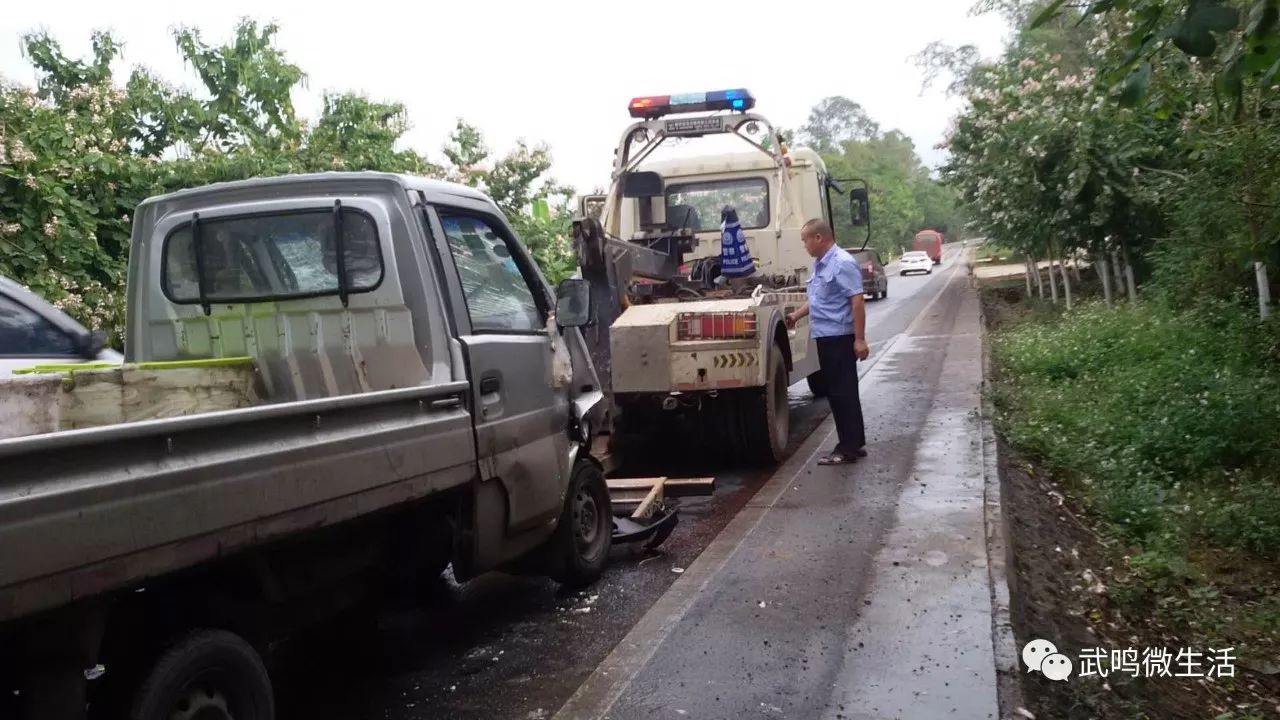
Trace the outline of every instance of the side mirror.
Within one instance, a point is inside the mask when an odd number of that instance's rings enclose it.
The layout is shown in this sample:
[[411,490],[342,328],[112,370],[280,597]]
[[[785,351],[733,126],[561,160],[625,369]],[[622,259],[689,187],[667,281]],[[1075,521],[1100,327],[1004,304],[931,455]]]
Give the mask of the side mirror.
[[579,328],[589,326],[593,320],[590,284],[585,279],[571,278],[561,282],[557,288],[556,295],[556,323],[561,327]]
[[588,217],[600,219],[607,199],[607,195],[597,194],[579,197],[579,217]]
[[90,359],[95,359],[106,347],[106,339],[104,334],[98,330],[93,332],[87,332],[79,337],[76,342],[76,346],[79,353],[83,358]]
[[852,221],[852,225],[858,227],[869,226],[870,220],[869,193],[866,188],[855,188],[850,191],[850,208]]

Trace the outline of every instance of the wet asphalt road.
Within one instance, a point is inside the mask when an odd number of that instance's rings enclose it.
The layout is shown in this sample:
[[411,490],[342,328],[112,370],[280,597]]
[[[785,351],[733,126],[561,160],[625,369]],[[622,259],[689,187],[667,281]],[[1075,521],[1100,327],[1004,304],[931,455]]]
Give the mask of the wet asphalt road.
[[[280,717],[284,720],[325,717],[353,720],[428,718],[525,719],[550,718],[668,588],[767,481],[771,471],[719,471],[714,498],[682,498],[680,524],[657,554],[645,554],[637,545],[615,548],[607,574],[587,592],[565,592],[549,580],[492,573],[459,587],[447,574],[425,605],[406,611],[386,611],[367,625],[326,627],[285,647],[273,661]],[[890,277],[889,297],[868,304],[868,333],[874,357],[890,339],[904,331],[935,294],[943,272],[927,276]],[[825,402],[814,400],[802,383],[792,388],[792,449],[801,445],[828,414]],[[688,460],[661,468],[669,476],[704,476],[709,469]],[[620,468],[619,475],[648,475],[651,468]],[[948,252],[942,268],[949,268],[956,253]]]

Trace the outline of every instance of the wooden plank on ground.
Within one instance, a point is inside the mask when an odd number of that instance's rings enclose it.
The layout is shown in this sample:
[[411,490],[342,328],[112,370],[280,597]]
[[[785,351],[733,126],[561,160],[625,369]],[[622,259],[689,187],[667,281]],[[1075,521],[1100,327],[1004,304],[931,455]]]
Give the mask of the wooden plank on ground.
[[655,484],[664,482],[668,479],[665,477],[652,477],[648,478],[612,478],[607,480],[607,484],[610,490],[621,490],[642,489],[647,490]]
[[647,490],[660,481],[664,486],[664,492],[670,497],[683,497],[713,494],[716,480],[712,477],[690,478],[677,478],[658,477],[654,478],[614,478],[607,481],[610,491],[615,492],[635,490]]
[[663,483],[659,482],[653,484],[652,488],[644,499],[635,510],[631,513],[631,519],[636,520],[648,519],[656,510],[663,498]]

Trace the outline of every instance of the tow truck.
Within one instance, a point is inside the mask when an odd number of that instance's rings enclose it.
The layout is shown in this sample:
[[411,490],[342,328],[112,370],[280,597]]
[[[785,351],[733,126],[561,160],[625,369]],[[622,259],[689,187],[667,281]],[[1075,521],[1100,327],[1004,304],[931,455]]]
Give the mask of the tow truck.
[[[615,151],[608,194],[583,197],[572,230],[582,283],[589,283],[596,321],[586,338],[601,382],[611,402],[601,431],[612,439],[635,434],[689,442],[702,454],[720,452],[722,460],[771,464],[782,460],[789,434],[788,386],[806,379],[816,396],[826,390],[806,321],[788,330],[784,317],[804,303],[812,262],[799,238],[803,224],[816,217],[832,222],[836,196],[846,195],[853,226],[870,229],[869,189],[864,180],[832,178],[818,153],[803,146],[788,150],[773,123],[753,111],[757,99],[745,88],[689,94],[636,97],[628,105],[635,122],[625,129]],[[729,283],[720,274],[721,211],[727,206],[735,209],[757,268],[747,284]],[[654,152],[664,144],[682,144],[718,136],[736,137],[745,143],[744,151],[653,160]]]

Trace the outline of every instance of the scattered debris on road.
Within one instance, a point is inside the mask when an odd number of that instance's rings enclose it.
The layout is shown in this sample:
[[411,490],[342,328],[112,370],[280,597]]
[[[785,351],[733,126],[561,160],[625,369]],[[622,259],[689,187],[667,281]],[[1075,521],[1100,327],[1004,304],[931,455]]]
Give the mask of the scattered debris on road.
[[678,522],[678,505],[674,497],[708,496],[714,493],[715,481],[712,477],[676,479],[664,477],[646,478],[615,478],[607,481],[614,515],[613,543],[618,544],[644,542],[647,550],[655,549],[668,537]]

